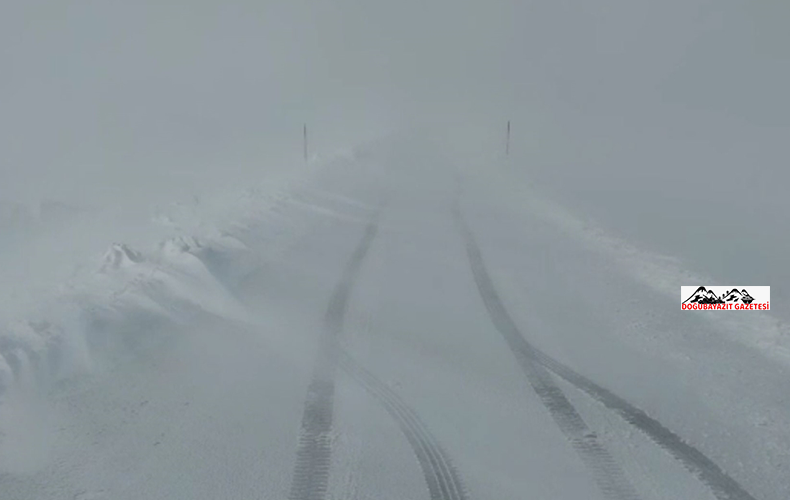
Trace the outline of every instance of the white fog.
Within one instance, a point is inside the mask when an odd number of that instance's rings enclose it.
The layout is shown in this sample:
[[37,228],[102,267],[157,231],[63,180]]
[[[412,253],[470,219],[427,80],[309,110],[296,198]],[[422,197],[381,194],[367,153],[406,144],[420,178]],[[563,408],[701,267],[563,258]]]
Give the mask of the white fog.
[[[748,4],[731,0],[459,1],[87,1],[32,0],[0,3],[0,499],[406,499],[784,499],[790,497],[790,331],[787,298],[790,211],[788,155],[790,140],[790,4],[776,0]],[[771,310],[680,310],[677,289],[691,285],[741,290],[771,286]]]

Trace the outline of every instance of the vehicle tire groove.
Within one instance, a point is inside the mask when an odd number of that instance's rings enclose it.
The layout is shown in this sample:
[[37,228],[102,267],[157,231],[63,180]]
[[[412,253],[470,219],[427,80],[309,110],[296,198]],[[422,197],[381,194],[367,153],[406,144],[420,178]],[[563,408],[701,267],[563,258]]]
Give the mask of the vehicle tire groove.
[[316,361],[306,397],[289,499],[294,500],[323,500],[327,492],[331,461],[331,434],[333,422],[336,362],[336,343],[343,329],[343,322],[354,280],[362,263],[377,232],[377,218],[373,219],[367,226],[363,237],[347,263],[341,278],[330,299],[324,320],[324,331],[321,338]]
[[[618,415],[631,425],[645,434],[648,438],[682,464],[684,468],[706,485],[718,500],[757,500],[735,480],[728,475],[714,462],[703,453],[643,411],[612,392],[580,374],[535,347],[525,339],[505,308],[495,289],[473,235],[463,219],[459,209],[455,207],[454,214],[463,234],[471,267],[480,293],[493,321],[506,340],[512,351],[522,365],[534,370],[539,366],[545,371],[550,371]],[[607,452],[607,460],[614,460]]]
[[531,386],[565,437],[579,456],[600,490],[609,498],[620,500],[637,500],[639,496],[619,465],[598,438],[589,428],[581,416],[556,383],[547,369],[538,362],[514,322],[505,309],[488,274],[479,250],[470,231],[461,217],[460,212],[456,209],[454,214],[463,234],[471,269],[479,292],[493,324],[504,338]]
[[364,368],[346,353],[342,352],[338,355],[340,367],[381,403],[398,424],[411,446],[420,464],[428,487],[431,500],[466,500],[467,495],[459,475],[448,455],[412,409],[402,401],[394,391]]
[[736,481],[730,477],[714,462],[700,451],[641,410],[610,391],[600,386],[550,357],[536,348],[535,352],[536,360],[563,379],[620,416],[628,423],[642,432],[656,444],[666,451],[711,490],[715,497],[720,500],[757,500]]

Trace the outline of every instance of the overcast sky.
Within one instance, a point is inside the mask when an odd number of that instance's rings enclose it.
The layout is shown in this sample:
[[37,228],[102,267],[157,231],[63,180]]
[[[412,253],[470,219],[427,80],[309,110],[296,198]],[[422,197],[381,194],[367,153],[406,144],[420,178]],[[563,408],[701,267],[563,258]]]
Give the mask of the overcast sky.
[[[646,1],[494,0],[375,1],[365,0],[84,1],[27,0],[0,2],[0,198],[30,200],[46,197],[89,198],[178,186],[199,186],[219,178],[239,178],[272,166],[299,163],[301,123],[308,121],[317,150],[349,145],[417,119],[469,124],[499,133],[505,119],[514,119],[514,138],[536,159],[578,165],[580,157],[617,172],[649,171],[632,165],[635,156],[655,156],[663,144],[705,171],[734,154],[741,162],[761,153],[760,162],[778,161],[777,152],[787,140],[790,76],[788,61],[790,6],[787,1],[679,0]],[[663,169],[685,169],[689,165],[664,165]]]

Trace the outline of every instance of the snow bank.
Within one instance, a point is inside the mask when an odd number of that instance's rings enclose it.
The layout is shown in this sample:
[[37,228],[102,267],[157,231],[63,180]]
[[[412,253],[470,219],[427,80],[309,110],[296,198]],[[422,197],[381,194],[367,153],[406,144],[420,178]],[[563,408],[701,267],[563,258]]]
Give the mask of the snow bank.
[[[714,277],[687,268],[679,257],[670,256],[648,250],[622,238],[611,234],[588,217],[581,216],[549,196],[536,184],[508,172],[509,165],[499,165],[494,168],[488,168],[477,177],[481,184],[489,186],[496,197],[491,199],[503,200],[515,207],[525,209],[552,224],[574,239],[586,248],[606,256],[627,275],[643,285],[674,300],[678,300],[680,285],[706,285],[721,282]],[[770,312],[763,311],[743,314],[699,311],[706,319],[715,323],[730,339],[757,350],[768,357],[790,365],[790,325]]]
[[[47,389],[55,382],[74,375],[91,371],[96,357],[101,351],[121,342],[111,337],[153,323],[181,322],[197,311],[224,315],[242,320],[246,319],[244,309],[237,304],[227,289],[208,270],[198,254],[205,248],[212,248],[211,242],[199,243],[195,238],[174,238],[164,242],[152,252],[144,252],[120,243],[111,244],[95,271],[69,283],[66,292],[41,307],[31,319],[13,320],[0,328],[0,397],[14,385],[26,384],[27,388]],[[124,338],[122,343],[135,342],[133,338]]]
[[[113,242],[93,265],[78,267],[67,283],[32,307],[18,310],[15,318],[0,318],[0,408],[14,392],[47,390],[59,381],[94,371],[96,364],[143,340],[145,327],[187,322],[197,314],[210,314],[245,322],[255,321],[233,295],[232,287],[244,271],[227,264],[254,266],[257,249],[250,249],[243,236],[258,230],[273,218],[280,217],[277,207],[291,199],[293,191],[307,187],[307,182],[330,164],[350,162],[356,156],[353,151],[345,150],[336,155],[316,159],[293,174],[267,180],[265,185],[223,193],[211,199],[194,199],[189,203],[182,202],[155,208],[147,226],[153,234],[171,234],[149,247],[137,248],[129,243]],[[6,408],[0,415],[0,437],[12,412]]]

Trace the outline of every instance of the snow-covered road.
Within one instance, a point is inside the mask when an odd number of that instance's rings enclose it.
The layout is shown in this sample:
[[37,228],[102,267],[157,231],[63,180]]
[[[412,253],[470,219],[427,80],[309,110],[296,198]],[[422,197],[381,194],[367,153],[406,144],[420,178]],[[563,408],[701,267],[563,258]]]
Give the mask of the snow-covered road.
[[[676,302],[608,253],[587,245],[570,229],[509,183],[505,165],[464,166],[445,158],[437,147],[400,143],[328,167],[287,193],[267,217],[226,231],[239,248],[186,248],[223,289],[234,306],[189,308],[178,301],[160,306],[177,310],[178,321],[127,321],[123,334],[96,330],[87,341],[96,361],[91,375],[67,379],[45,391],[14,389],[4,403],[0,499],[51,499],[383,499],[782,500],[790,497],[790,364],[733,335],[739,324],[680,310]],[[109,347],[96,339],[105,333],[118,340]],[[769,315],[749,313],[756,325]]]

